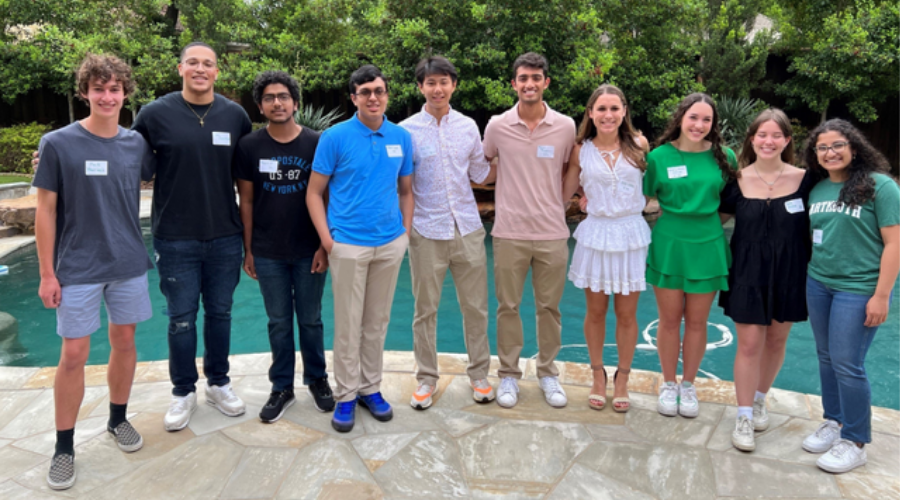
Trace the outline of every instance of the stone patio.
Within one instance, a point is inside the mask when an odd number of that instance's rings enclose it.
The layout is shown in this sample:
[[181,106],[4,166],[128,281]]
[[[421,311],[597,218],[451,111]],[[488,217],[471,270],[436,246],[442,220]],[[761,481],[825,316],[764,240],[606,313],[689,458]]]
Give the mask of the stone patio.
[[868,448],[869,464],[852,472],[836,476],[820,471],[814,464],[816,457],[800,449],[802,438],[816,427],[822,410],[819,397],[772,389],[769,400],[771,427],[758,435],[756,452],[748,454],[733,449],[729,441],[735,415],[732,383],[698,379],[701,413],[695,420],[662,417],[654,411],[659,374],[634,370],[631,381],[633,410],[626,414],[588,409],[590,370],[582,364],[558,363],[570,402],[564,410],[547,406],[535,379],[533,360],[522,360],[525,373],[518,405],[513,409],[473,403],[465,371],[465,356],[441,354],[439,391],[433,408],[419,413],[406,404],[415,387],[413,354],[391,351],[385,354],[384,395],[394,406],[394,420],[382,424],[360,410],[353,432],[339,435],[330,427],[330,415],[317,412],[305,392],[278,423],[265,425],[256,418],[268,395],[269,353],[232,356],[232,383],[247,405],[246,415],[229,419],[201,401],[188,429],[168,434],[161,424],[171,394],[166,361],[139,363],[128,416],[144,437],[144,448],[133,454],[122,454],[105,431],[108,403],[105,366],[88,366],[86,393],[75,435],[78,481],[72,489],[54,493],[44,482],[55,442],[52,385],[55,368],[0,368],[0,499],[88,498],[93,499],[398,499],[405,498],[540,499],[633,499],[836,498],[879,499],[900,498],[900,411],[875,408],[873,442]]

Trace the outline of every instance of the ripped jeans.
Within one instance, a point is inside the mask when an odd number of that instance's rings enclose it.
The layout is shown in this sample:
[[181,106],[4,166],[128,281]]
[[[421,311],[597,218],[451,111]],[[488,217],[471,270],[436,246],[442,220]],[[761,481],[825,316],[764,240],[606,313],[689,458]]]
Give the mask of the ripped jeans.
[[196,322],[200,298],[203,305],[203,370],[209,384],[219,386],[229,383],[228,375],[231,328],[231,311],[234,291],[239,281],[242,261],[242,239],[239,234],[205,241],[195,240],[165,240],[154,238],[155,257],[160,279],[160,289],[166,300],[166,314],[168,318],[169,374],[173,386],[172,395],[183,396],[195,391],[198,374],[195,359],[197,352],[197,337]]

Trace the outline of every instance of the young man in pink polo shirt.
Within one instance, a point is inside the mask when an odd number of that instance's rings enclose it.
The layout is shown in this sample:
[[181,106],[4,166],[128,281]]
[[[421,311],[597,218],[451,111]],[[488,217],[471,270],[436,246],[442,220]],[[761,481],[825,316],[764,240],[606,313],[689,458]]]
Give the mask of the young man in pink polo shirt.
[[520,101],[507,112],[493,117],[485,130],[483,147],[487,160],[498,159],[495,199],[495,220],[492,232],[496,296],[498,301],[497,320],[497,339],[501,382],[497,394],[498,404],[509,409],[517,403],[518,381],[522,375],[518,363],[523,344],[522,322],[518,312],[527,273],[531,268],[537,320],[537,374],[547,402],[554,407],[564,407],[568,400],[558,380],[558,371],[554,362],[561,345],[561,326],[559,305],[565,285],[569,234],[565,219],[565,202],[562,196],[562,178],[577,133],[573,119],[552,110],[542,99],[543,92],[549,85],[547,58],[535,53],[526,53],[514,60],[512,85]]

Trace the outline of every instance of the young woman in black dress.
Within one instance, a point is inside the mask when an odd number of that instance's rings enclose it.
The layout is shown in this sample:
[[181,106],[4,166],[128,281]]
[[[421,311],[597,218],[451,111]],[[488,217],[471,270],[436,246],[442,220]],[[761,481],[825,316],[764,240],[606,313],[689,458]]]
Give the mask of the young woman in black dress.
[[720,305],[736,324],[738,344],[734,367],[734,375],[738,412],[731,443],[740,450],[751,451],[755,448],[754,430],[765,430],[768,425],[765,397],[783,363],[787,338],[793,322],[808,320],[805,293],[806,271],[810,253],[809,225],[807,207],[809,192],[815,184],[810,172],[792,165],[794,159],[791,124],[787,116],[779,109],[767,109],[758,115],[749,128],[739,158],[740,171],[735,181],[729,183],[722,192],[720,212],[724,221],[734,215],[735,226],[730,245],[733,257],[728,279],[729,289],[720,293]]

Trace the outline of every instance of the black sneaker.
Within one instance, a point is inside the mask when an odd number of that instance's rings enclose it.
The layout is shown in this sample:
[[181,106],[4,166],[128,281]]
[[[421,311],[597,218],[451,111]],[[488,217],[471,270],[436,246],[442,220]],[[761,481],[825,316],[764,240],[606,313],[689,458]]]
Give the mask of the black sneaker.
[[279,420],[290,406],[294,404],[295,400],[293,389],[276,392],[272,392],[267,402],[260,412],[259,417],[262,422],[267,423],[273,423]]
[[316,380],[311,384],[307,386],[308,393],[312,396],[316,408],[321,412],[330,412],[334,410],[335,404],[332,390],[326,378],[321,378]]
[[143,443],[141,435],[133,427],[127,420],[117,425],[114,429],[108,426],[108,432],[113,435],[119,448],[123,451],[128,452],[134,452],[142,448]]
[[75,484],[76,476],[74,462],[74,456],[67,453],[62,453],[54,456],[51,463],[47,478],[47,482],[50,488],[56,490],[62,490],[70,488]]

